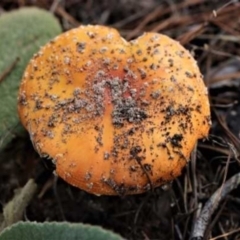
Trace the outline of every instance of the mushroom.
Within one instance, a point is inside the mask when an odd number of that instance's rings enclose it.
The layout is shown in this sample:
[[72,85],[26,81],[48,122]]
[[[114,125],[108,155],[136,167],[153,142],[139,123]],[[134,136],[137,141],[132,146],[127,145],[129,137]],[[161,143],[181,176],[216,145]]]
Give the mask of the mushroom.
[[210,111],[207,91],[197,64],[189,52],[182,47],[179,43],[164,35],[156,33],[145,33],[137,39],[128,42],[121,37],[117,30],[108,27],[87,25],[73,29],[60,35],[44,46],[32,59],[27,67],[20,86],[18,104],[19,115],[22,123],[29,132],[34,146],[41,156],[47,156],[52,159],[56,166],[56,174],[72,185],[91,193],[99,195],[113,195],[138,194],[171,181],[179,175],[183,167],[188,163],[190,155],[198,139],[207,137],[210,126]]

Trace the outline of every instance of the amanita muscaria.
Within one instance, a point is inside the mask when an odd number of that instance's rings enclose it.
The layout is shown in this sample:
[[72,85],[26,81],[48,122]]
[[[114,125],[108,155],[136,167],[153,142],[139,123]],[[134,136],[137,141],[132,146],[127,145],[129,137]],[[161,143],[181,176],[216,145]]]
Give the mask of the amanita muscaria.
[[71,30],[60,35],[43,47],[32,59],[27,67],[20,86],[18,110],[21,121],[30,134],[33,144],[40,155],[50,157],[56,165],[56,173],[67,182],[88,192],[100,195],[133,194],[140,193],[163,184],[172,180],[180,174],[182,169],[188,162],[191,153],[197,140],[207,136],[210,126],[210,111],[207,91],[196,63],[191,54],[177,42],[164,35],[156,33],[146,33],[132,41],[128,42],[121,37],[117,30],[108,27],[87,25]]

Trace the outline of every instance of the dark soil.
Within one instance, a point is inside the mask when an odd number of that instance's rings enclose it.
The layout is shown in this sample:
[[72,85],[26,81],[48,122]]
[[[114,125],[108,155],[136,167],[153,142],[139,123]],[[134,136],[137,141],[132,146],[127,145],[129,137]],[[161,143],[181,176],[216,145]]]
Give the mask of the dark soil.
[[[65,221],[89,223],[113,230],[128,239],[173,239],[180,240],[189,239],[198,211],[217,189],[229,178],[240,171],[240,42],[240,1],[218,1],[190,0],[186,1],[174,0],[165,1],[157,0],[104,0],[100,1],[82,0],[57,1],[41,0],[32,1],[28,0],[1,0],[0,7],[0,13],[25,6],[37,6],[53,12],[61,22],[64,31],[76,27],[80,24],[101,24],[116,27],[127,40],[140,36],[145,31],[154,31],[164,33],[178,40],[187,48],[194,53],[204,77],[205,83],[209,89],[212,114],[212,126],[208,140],[199,141],[196,151],[192,155],[191,161],[180,176],[171,184],[140,195],[120,197],[95,196],[72,187],[52,174],[53,167],[48,160],[40,158],[34,150],[27,134],[25,138],[16,138],[0,156],[4,160],[0,162],[0,202],[2,206],[13,196],[14,189],[24,185],[29,178],[33,177],[39,185],[38,192],[26,210],[25,219],[36,221]],[[230,193],[220,204],[211,219],[206,232],[206,239],[240,239],[240,187]]]

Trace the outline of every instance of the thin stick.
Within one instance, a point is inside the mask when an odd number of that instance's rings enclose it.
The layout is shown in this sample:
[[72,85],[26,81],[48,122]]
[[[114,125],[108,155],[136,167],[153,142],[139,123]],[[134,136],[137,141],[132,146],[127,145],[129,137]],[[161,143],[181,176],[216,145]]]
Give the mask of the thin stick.
[[226,237],[230,235],[235,233],[240,232],[240,228],[238,228],[229,232],[218,236],[210,239],[211,240],[216,240],[221,238]]
[[226,197],[226,195],[234,189],[237,188],[240,183],[240,173],[238,173],[233,176],[220,187],[212,196],[207,202],[204,207],[200,215],[196,221],[193,227],[193,229],[190,240],[199,239],[203,239],[206,228],[213,213],[215,211],[219,204],[222,199]]

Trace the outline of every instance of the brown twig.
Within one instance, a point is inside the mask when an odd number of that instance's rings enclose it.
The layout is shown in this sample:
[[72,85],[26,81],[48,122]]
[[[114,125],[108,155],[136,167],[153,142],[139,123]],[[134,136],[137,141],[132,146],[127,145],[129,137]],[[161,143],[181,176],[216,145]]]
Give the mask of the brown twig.
[[193,229],[191,236],[191,240],[203,239],[206,228],[212,215],[218,206],[219,204],[226,196],[228,194],[234,189],[237,188],[240,183],[240,173],[237,173],[228,180],[216,191],[215,192],[207,202],[204,207],[200,215],[194,224]]
[[78,27],[81,23],[78,21],[72,16],[68,13],[67,13],[65,9],[59,5],[58,7],[57,5],[55,12],[68,22],[74,27]]
[[226,74],[220,76],[214,77],[210,79],[209,78],[209,83],[211,84],[219,82],[225,80],[236,79],[240,79],[240,71],[237,72]]
[[238,228],[236,229],[231,231],[227,233],[225,233],[216,237],[210,239],[210,240],[214,240],[221,239],[224,237],[228,237],[228,236],[238,232],[240,232],[240,228]]
[[[234,146],[235,147],[233,153],[234,154],[236,159],[239,160],[240,152],[240,141],[229,129],[225,121],[222,116],[218,115],[216,111],[214,109],[214,112],[218,122],[224,131],[224,133],[225,133],[227,137]],[[229,144],[230,148],[232,145]],[[233,150],[232,148],[231,150]]]
[[[128,34],[126,38],[129,39],[133,38],[140,34],[149,23],[150,22],[155,21],[166,14],[167,14],[171,13],[172,9],[172,7],[171,6],[166,8],[162,5],[161,5],[147,15],[135,29]],[[206,0],[190,0],[186,1],[182,2],[184,3],[180,3],[175,6],[175,10],[177,10],[181,9],[185,7],[190,7],[204,2]],[[150,30],[153,31],[153,30],[154,29]]]

